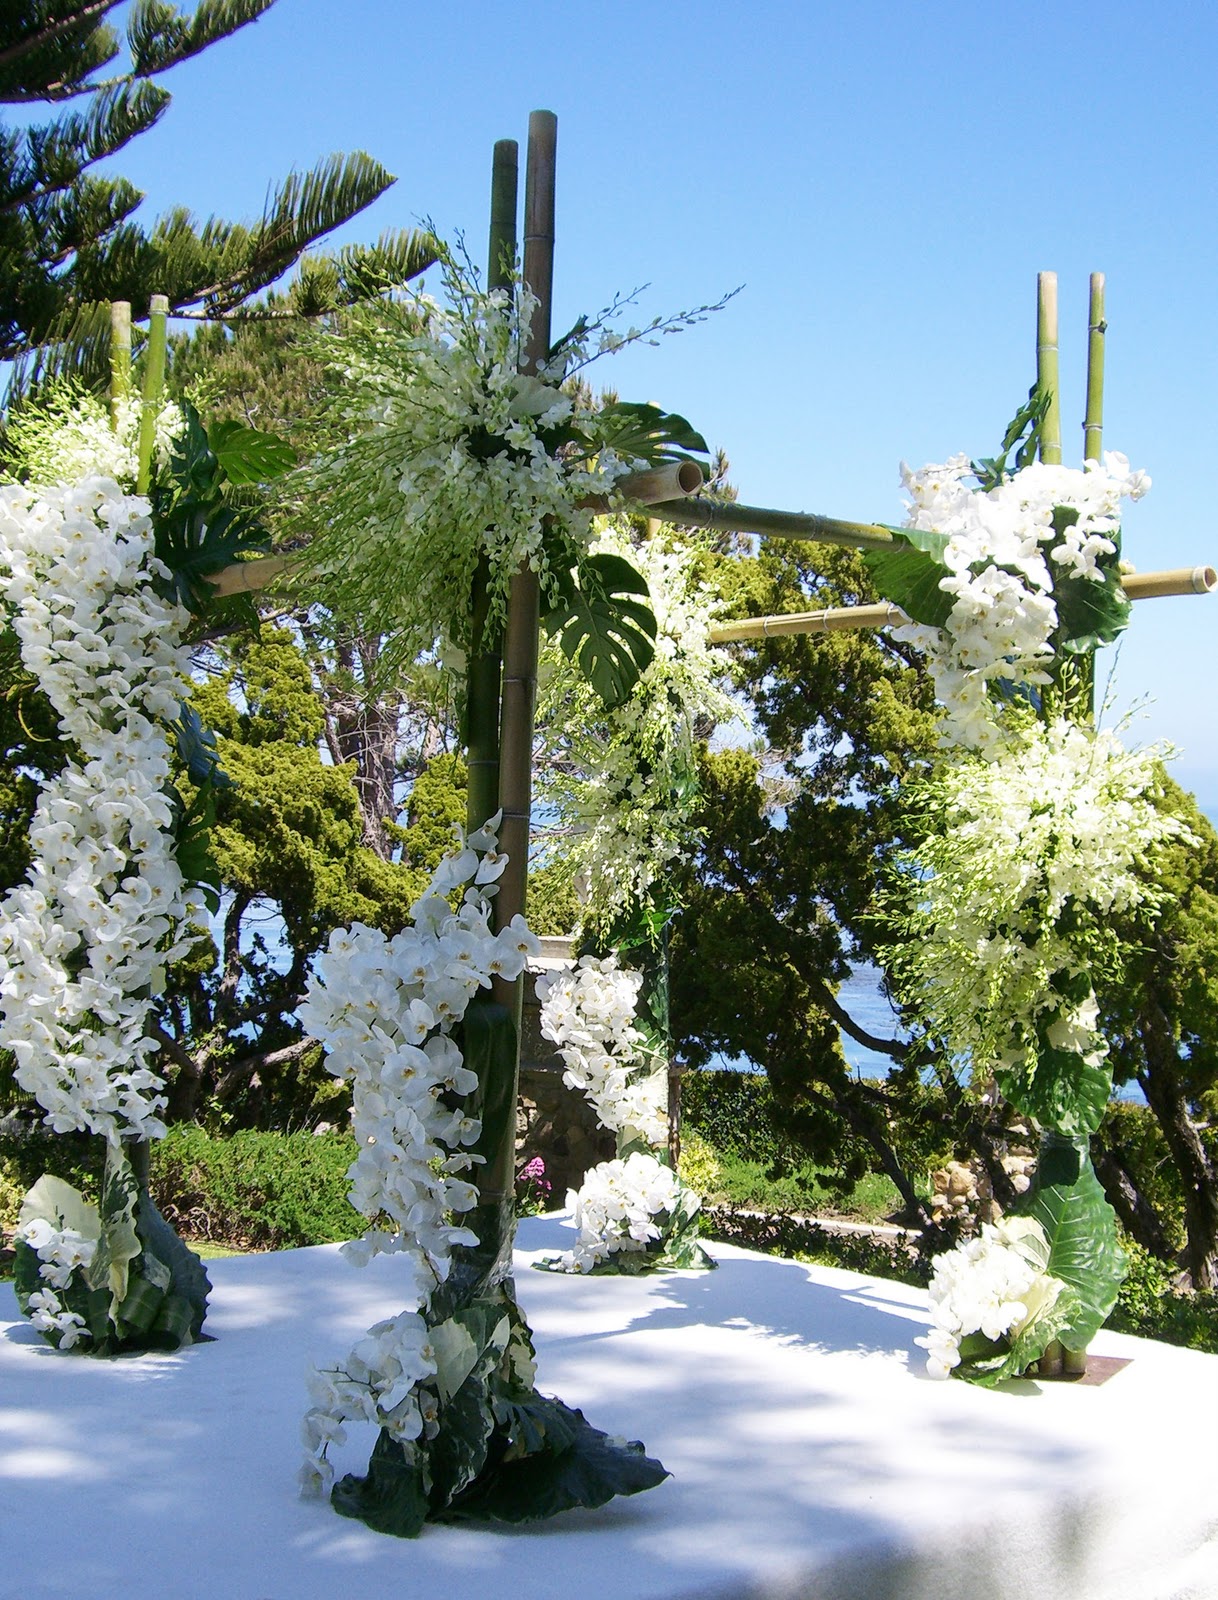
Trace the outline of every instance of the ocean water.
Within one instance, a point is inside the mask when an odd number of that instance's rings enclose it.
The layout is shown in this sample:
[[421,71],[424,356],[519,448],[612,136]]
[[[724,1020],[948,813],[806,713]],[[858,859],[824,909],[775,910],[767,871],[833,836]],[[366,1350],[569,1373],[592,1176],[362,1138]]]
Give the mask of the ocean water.
[[[882,988],[882,973],[871,964],[861,964],[852,968],[850,975],[837,992],[839,1002],[861,1028],[874,1037],[886,1039],[902,1039],[904,1035],[896,1015]],[[856,1076],[864,1078],[885,1078],[894,1063],[890,1057],[867,1048],[844,1032],[839,1032],[844,1057]],[[710,1068],[730,1068],[747,1071],[763,1070],[747,1059],[717,1056],[708,1063]],[[1117,1090],[1118,1098],[1144,1105],[1144,1097],[1135,1084]]]

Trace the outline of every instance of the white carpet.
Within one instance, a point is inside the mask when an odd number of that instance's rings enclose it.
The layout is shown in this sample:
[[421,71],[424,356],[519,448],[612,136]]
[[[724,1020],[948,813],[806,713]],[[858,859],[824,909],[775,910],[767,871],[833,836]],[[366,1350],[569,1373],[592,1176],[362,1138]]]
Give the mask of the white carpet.
[[[338,1357],[371,1321],[400,1309],[392,1258],[357,1271],[329,1247],[212,1262],[211,1342],[179,1354],[103,1362],[56,1354],[16,1317],[11,1285],[0,1285],[0,1600],[354,1600],[651,1600],[656,1597],[852,1600],[1218,1600],[1218,1358],[1103,1333],[1095,1349],[1135,1360],[1100,1388],[1017,1382],[996,1393],[926,1378],[914,1336],[924,1331],[924,1295],[894,1284],[714,1245],[719,1271],[639,1279],[573,1278],[528,1271],[529,1260],[570,1240],[557,1218],[522,1223],[518,1291],[538,1338],[540,1388],[582,1408],[596,1426],[643,1441],[674,1475],[658,1489],[518,1533],[431,1527],[414,1543],[378,1535],[295,1493],[305,1363]],[[339,1470],[361,1470],[372,1438],[344,1450]]]

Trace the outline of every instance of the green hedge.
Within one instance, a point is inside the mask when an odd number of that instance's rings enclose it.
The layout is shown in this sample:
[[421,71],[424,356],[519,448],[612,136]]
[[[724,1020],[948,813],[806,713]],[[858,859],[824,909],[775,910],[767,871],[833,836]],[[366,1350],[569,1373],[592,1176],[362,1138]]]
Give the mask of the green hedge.
[[767,1075],[731,1069],[688,1071],[681,1077],[681,1114],[683,1127],[693,1129],[721,1155],[737,1156],[771,1166],[781,1161],[800,1164],[806,1160],[806,1153],[780,1130],[781,1111],[774,1099]]
[[[179,1125],[151,1147],[151,1187],[156,1204],[184,1237],[197,1241],[212,1241],[233,1248],[272,1249],[348,1240],[363,1231],[364,1221],[348,1203],[346,1173],[357,1151],[351,1134],[331,1132],[322,1134],[243,1131],[218,1138],[193,1125]],[[81,1188],[87,1198],[95,1198],[102,1153],[101,1140],[58,1136],[36,1129],[0,1135],[0,1229],[12,1229],[22,1196],[46,1170]]]

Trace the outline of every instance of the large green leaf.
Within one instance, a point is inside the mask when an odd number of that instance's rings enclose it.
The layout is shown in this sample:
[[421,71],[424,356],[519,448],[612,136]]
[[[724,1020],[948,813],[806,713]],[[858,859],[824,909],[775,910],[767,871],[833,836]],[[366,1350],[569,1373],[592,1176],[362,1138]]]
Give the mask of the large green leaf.
[[372,1452],[366,1477],[347,1474],[332,1488],[331,1503],[340,1514],[363,1521],[376,1531],[403,1537],[416,1537],[421,1530],[428,1513],[428,1489],[424,1461],[421,1453],[402,1447],[382,1428]]
[[1083,1137],[1097,1130],[1103,1119],[1112,1089],[1112,1074],[1107,1062],[1090,1066],[1078,1055],[1053,1050],[1042,1044],[1032,1075],[1022,1070],[997,1069],[995,1075],[998,1086],[1004,1098],[1043,1127],[1052,1129],[1068,1138]]
[[250,485],[268,482],[285,474],[297,463],[297,452],[289,443],[275,435],[252,428],[235,421],[225,421],[211,425],[208,431],[208,441],[226,478],[235,485]]
[[109,1289],[112,1314],[127,1297],[130,1263],[140,1254],[141,1248],[135,1221],[138,1199],[138,1186],[133,1169],[121,1147],[111,1144],[107,1148],[100,1207],[101,1229],[97,1247],[86,1275],[90,1287],[96,1290]]
[[[648,1457],[642,1443],[615,1440],[589,1424],[581,1413],[557,1400],[537,1396],[516,1411],[527,1412],[530,1435],[543,1446],[526,1455],[502,1458],[436,1519],[444,1521],[496,1521],[516,1524],[540,1521],[568,1508],[601,1506],[617,1495],[631,1495],[658,1485],[669,1475],[658,1460]],[[517,1416],[517,1431],[523,1432]]]
[[1072,1320],[1058,1335],[1069,1350],[1083,1350],[1111,1312],[1129,1263],[1118,1241],[1115,1215],[1094,1172],[1083,1141],[1076,1143],[1050,1136],[1044,1139],[1030,1201],[1020,1208],[1042,1224],[1050,1243],[1048,1271],[1075,1291],[1079,1301]]
[[1119,570],[1114,565],[1104,569],[1103,583],[1080,577],[1057,575],[1055,579],[1054,598],[1058,614],[1057,643],[1062,650],[1074,654],[1082,654],[1114,641],[1128,624],[1132,604],[1122,586]]
[[1061,1338],[1077,1316],[1080,1302],[1076,1292],[1067,1286],[1060,1291],[1055,1302],[1023,1328],[1010,1343],[991,1341],[978,1332],[960,1341],[960,1364],[956,1371],[959,1376],[983,1387],[992,1387],[1006,1379],[1021,1376],[1045,1353],[1051,1343]]
[[170,1289],[158,1318],[157,1330],[168,1336],[177,1335],[170,1348],[198,1340],[201,1336],[211,1286],[204,1266],[197,1254],[189,1249],[162,1215],[146,1190],[141,1190],[137,1214],[137,1228],[146,1258],[150,1252],[169,1269]]
[[688,459],[690,451],[704,456],[710,452],[705,440],[684,417],[666,412],[652,404],[615,401],[602,407],[596,417],[596,431],[599,441],[625,460],[641,460],[650,466]]
[[947,624],[955,599],[938,587],[948,570],[940,559],[948,541],[946,536],[926,530],[908,529],[889,529],[895,536],[893,545],[887,549],[863,552],[863,559],[875,587],[883,597],[899,607],[914,621],[926,626],[940,628]]
[[557,638],[568,659],[578,666],[608,709],[624,704],[653,658],[656,621],[648,603],[649,595],[646,581],[626,559],[612,554],[597,554],[581,563],[578,588],[573,587],[542,619],[547,631]]

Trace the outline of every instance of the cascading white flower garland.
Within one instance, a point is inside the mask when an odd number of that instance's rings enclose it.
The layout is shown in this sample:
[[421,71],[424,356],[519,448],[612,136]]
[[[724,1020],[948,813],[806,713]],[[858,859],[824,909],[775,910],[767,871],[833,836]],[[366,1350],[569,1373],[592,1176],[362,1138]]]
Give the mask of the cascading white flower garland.
[[1123,454],[1110,453],[1081,469],[1034,462],[988,491],[968,484],[974,465],[963,455],[914,471],[902,462],[902,483],[911,494],[905,526],[947,536],[942,559],[949,571],[938,587],[954,598],[951,614],[943,629],[911,625],[893,632],[925,651],[943,713],[940,736],[945,744],[982,751],[994,749],[1003,737],[999,711],[988,690],[995,680],[1034,685],[1048,683],[1047,667],[1055,655],[1051,639],[1059,619],[1053,594],[1055,578],[1065,573],[1103,584],[1098,557],[1115,555],[1122,497],[1138,500],[1151,488],[1147,474],[1132,470]]
[[[462,1103],[477,1083],[452,1034],[473,998],[497,976],[513,981],[540,946],[521,915],[496,934],[490,927],[491,900],[507,860],[496,848],[497,816],[466,839],[458,828],[458,847],[441,862],[427,890],[411,909],[412,926],[392,938],[360,924],[333,932],[297,1014],[306,1030],[325,1045],[327,1069],[351,1085],[357,1157],[349,1172],[351,1204],[375,1225],[341,1249],[358,1266],[383,1253],[403,1253],[409,1262],[414,1306],[371,1329],[341,1364],[312,1373],[304,1434],[308,1454],[300,1477],[305,1494],[321,1495],[332,1481],[329,1446],[344,1442],[347,1422],[374,1421],[404,1446],[434,1436],[439,1407],[435,1386],[439,1361],[459,1334],[430,1327],[427,1316],[432,1293],[448,1278],[454,1246],[479,1242],[457,1219],[474,1206],[478,1192],[462,1175],[480,1159],[470,1152],[482,1129]],[[453,911],[447,895],[464,890],[459,910]]]
[[185,611],[155,594],[153,582],[168,575],[156,559],[147,501],[125,494],[112,479],[89,477],[67,489],[0,485],[0,592],[21,643],[22,658],[55,709],[74,758],[41,789],[30,836],[33,859],[26,881],[9,891],[0,907],[0,1044],[15,1055],[17,1083],[36,1097],[54,1131],[87,1130],[111,1140],[162,1136],[163,1083],[151,1062],[159,1046],[147,1023],[168,965],[190,949],[189,924],[203,914],[203,902],[184,880],[174,855],[173,811],[168,794],[172,726],[190,689]]
[[667,1080],[642,1032],[633,1026],[643,974],[620,967],[616,957],[583,956],[573,969],[539,976],[536,982],[542,1035],[557,1045],[564,1064],[563,1080],[569,1087],[584,1093],[602,1126],[629,1141],[640,1139],[655,1148],[667,1142]]
[[[700,1198],[653,1152],[665,1148],[668,1135],[668,1085],[666,1061],[649,1048],[644,1034],[633,1025],[643,974],[620,967],[616,957],[583,956],[573,969],[537,978],[542,1034],[557,1045],[564,1064],[564,1083],[585,1093],[602,1125],[617,1135],[618,1157],[589,1169],[579,1190],[567,1193],[578,1235],[572,1249],[561,1253],[550,1265],[566,1272],[586,1272],[618,1256],[641,1257],[654,1245],[669,1245],[692,1224],[700,1208]],[[707,1264],[696,1246],[686,1246],[687,1264]]]

